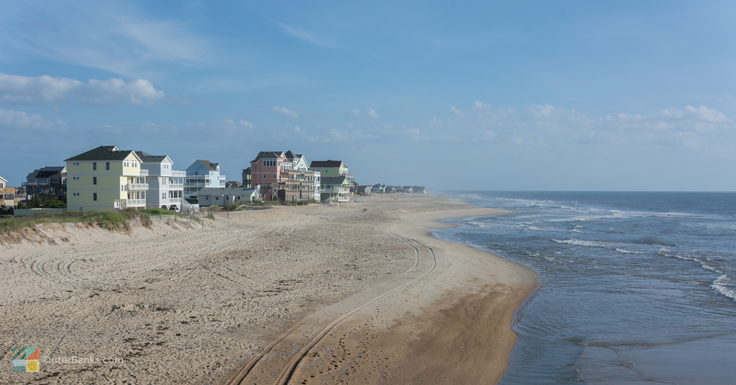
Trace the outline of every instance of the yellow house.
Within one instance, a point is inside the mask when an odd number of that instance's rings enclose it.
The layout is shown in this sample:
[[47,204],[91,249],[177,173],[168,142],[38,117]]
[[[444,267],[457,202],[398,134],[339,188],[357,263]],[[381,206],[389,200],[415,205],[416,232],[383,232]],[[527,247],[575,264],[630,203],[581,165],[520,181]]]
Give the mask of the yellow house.
[[0,205],[10,207],[15,207],[15,197],[16,189],[13,187],[8,187],[6,178],[0,177]]
[[134,150],[120,150],[115,146],[101,146],[65,160],[67,165],[67,211],[104,210],[113,210],[129,208],[145,208],[148,186],[145,181],[149,171],[141,169],[141,160]]

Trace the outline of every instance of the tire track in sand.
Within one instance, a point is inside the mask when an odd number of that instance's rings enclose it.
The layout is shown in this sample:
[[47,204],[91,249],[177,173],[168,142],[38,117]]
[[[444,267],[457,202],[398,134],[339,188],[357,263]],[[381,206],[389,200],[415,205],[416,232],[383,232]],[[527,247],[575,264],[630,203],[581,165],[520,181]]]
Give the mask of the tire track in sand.
[[[371,305],[396,293],[424,279],[436,269],[437,265],[436,254],[432,248],[412,238],[406,238],[393,233],[414,250],[415,264],[403,274],[407,275],[417,269],[422,261],[420,248],[429,251],[428,257],[431,257],[431,266],[416,277],[392,287],[341,314],[324,327],[295,353],[291,355],[290,359],[273,383],[279,385],[284,385],[289,383],[297,369],[305,357],[332,331],[355,314]],[[226,382],[227,385],[240,385],[251,384],[252,376],[258,365],[262,363],[267,356],[273,354],[279,354],[279,349],[286,351],[280,353],[288,355],[289,349],[287,339],[296,337],[299,329],[309,321],[309,316],[289,329],[257,355],[246,363],[239,371]],[[347,301],[363,293],[358,293],[343,301]],[[262,379],[255,379],[262,383]]]

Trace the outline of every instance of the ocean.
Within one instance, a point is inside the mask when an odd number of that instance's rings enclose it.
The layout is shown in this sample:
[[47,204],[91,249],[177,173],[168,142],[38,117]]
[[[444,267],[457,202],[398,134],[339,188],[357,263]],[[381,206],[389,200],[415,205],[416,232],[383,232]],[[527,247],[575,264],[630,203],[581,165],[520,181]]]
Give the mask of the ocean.
[[519,336],[501,385],[546,384],[615,384],[638,385],[663,384],[736,385],[736,193],[618,192],[457,192],[446,194],[479,206],[513,210],[512,214],[449,220],[459,227],[435,230],[437,238],[463,243],[495,253],[537,271],[540,286],[519,310],[513,328]]

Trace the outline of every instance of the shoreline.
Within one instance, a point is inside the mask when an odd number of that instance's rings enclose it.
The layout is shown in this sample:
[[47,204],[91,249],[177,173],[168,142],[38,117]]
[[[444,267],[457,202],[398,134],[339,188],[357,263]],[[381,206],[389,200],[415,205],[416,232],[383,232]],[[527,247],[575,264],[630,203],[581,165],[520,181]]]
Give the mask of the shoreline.
[[[327,325],[328,330],[319,331],[308,344],[279,342],[269,347],[267,352],[252,359],[228,380],[227,384],[253,384],[278,378],[274,383],[361,384],[400,383],[404,384],[445,383],[450,384],[495,383],[501,378],[507,366],[516,337],[511,325],[522,302],[537,286],[536,275],[528,268],[489,252],[433,237],[432,230],[454,225],[439,220],[453,218],[502,214],[501,210],[476,207],[445,198],[433,198],[441,200],[441,209],[400,215],[400,219],[390,227],[390,231],[415,243],[418,255],[423,254],[426,260],[433,258],[434,264],[419,277],[414,276],[372,294],[392,293],[376,302],[371,299],[370,308],[358,307],[349,301],[341,307],[350,317]],[[279,337],[283,339],[299,332],[299,327]],[[301,348],[295,356],[285,353]],[[494,270],[492,280],[487,275],[488,269]]]
[[[192,229],[172,221],[155,220],[151,228],[135,227],[127,233],[68,225],[41,226],[38,231],[42,244],[27,241],[5,246],[0,259],[0,273],[6,277],[0,309],[1,329],[9,344],[37,344],[47,356],[84,356],[121,357],[124,361],[113,366],[97,365],[86,367],[43,365],[39,376],[0,372],[0,382],[27,383],[48,382],[69,383],[130,380],[163,383],[223,383],[255,357],[261,356],[248,379],[255,378],[271,383],[280,376],[290,383],[428,383],[488,383],[501,377],[516,337],[511,324],[519,304],[536,285],[534,273],[518,264],[474,248],[433,238],[431,230],[449,225],[437,219],[500,213],[441,197],[385,195],[341,207],[310,206],[232,213]],[[34,325],[32,330],[18,327],[25,323]],[[476,344],[479,337],[492,344]]]

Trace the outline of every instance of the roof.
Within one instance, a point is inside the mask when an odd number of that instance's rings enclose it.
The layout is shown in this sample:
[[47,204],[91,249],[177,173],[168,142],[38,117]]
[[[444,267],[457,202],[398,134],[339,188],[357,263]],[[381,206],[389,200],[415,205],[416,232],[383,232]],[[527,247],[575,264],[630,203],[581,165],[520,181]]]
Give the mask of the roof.
[[94,160],[123,160],[135,151],[129,150],[120,150],[115,146],[100,146],[98,147],[83,153],[67,159],[64,161],[75,161],[79,160],[83,161]]
[[325,185],[329,185],[344,184],[344,182],[348,179],[344,176],[340,176],[336,177],[322,177],[321,180],[321,184]]
[[275,158],[279,158],[284,153],[281,151],[263,151],[259,152],[256,158],[251,161],[256,161],[265,158],[271,159]]
[[196,160],[195,163],[198,163],[202,165],[202,166],[210,171],[217,171],[217,166],[218,168],[219,163],[213,163],[207,160]]
[[135,151],[136,155],[140,158],[142,162],[157,162],[157,163],[162,161],[168,156],[164,155],[152,155],[142,151]]
[[48,178],[58,174],[66,168],[62,166],[47,166],[33,171],[27,175],[27,178]]
[[291,150],[287,150],[289,151],[285,152],[285,157],[290,160],[298,159],[303,157],[303,154],[296,154],[291,151]]
[[312,161],[310,167],[339,167],[344,163],[340,160],[328,160],[324,161]]

